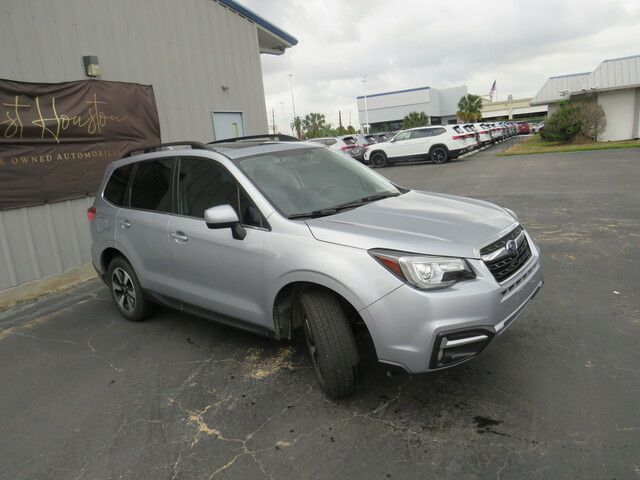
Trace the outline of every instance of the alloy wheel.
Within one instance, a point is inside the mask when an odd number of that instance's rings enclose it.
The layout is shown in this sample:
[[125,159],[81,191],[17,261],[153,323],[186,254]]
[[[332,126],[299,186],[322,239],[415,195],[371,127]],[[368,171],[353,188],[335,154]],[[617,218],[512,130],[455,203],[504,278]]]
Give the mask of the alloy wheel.
[[136,297],[135,288],[132,280],[128,273],[122,268],[119,267],[114,269],[112,276],[112,288],[114,296],[120,308],[125,312],[130,313],[135,309],[136,301]]

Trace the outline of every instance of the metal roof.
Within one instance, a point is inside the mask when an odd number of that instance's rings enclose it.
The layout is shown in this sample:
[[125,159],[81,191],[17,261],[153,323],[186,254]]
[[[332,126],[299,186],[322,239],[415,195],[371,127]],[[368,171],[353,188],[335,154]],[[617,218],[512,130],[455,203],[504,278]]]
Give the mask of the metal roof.
[[[391,95],[417,91],[428,90],[431,88],[427,86],[425,87],[421,87],[402,90],[393,91],[373,94],[366,95],[367,99],[375,97]],[[364,99],[364,95],[360,96],[357,96],[357,99]]]
[[581,82],[581,84],[572,90],[572,93],[580,93],[591,90],[599,91],[635,87],[640,85],[640,55],[605,60]]
[[532,99],[529,105],[535,105],[551,103],[561,100],[569,98],[569,93],[579,89],[584,80],[591,74],[588,71],[581,73],[577,73],[550,77]]
[[[291,35],[259,15],[243,5],[234,0],[216,0],[221,4],[227,7],[252,21],[263,29],[285,42],[284,48],[296,45],[299,41]],[[271,54],[276,52],[267,52]]]

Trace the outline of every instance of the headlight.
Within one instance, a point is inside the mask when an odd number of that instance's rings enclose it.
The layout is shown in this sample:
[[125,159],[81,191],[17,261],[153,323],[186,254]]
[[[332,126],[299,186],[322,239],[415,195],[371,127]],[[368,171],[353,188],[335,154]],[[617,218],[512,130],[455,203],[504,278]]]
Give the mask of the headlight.
[[424,255],[416,255],[400,252],[378,249],[369,250],[370,255],[391,272],[402,280],[419,289],[429,290],[449,287],[459,281],[475,278],[475,274],[465,259],[450,257],[439,257]]
[[514,217],[514,219],[518,220],[518,218],[514,211],[508,208],[504,207],[501,207],[507,212]]

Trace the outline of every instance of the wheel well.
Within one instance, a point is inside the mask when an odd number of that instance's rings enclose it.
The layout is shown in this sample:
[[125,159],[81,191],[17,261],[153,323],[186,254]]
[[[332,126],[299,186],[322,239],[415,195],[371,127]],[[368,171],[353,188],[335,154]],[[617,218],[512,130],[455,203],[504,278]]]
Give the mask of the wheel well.
[[429,152],[430,153],[437,147],[441,147],[445,148],[446,151],[449,152],[449,150],[446,145],[442,144],[437,144],[430,147]]
[[117,249],[112,247],[109,247],[102,252],[101,257],[101,266],[104,274],[106,274],[110,264],[115,257],[120,256],[126,259],[125,255]]
[[274,324],[278,338],[287,338],[292,339],[294,331],[300,327],[300,323],[295,310],[296,301],[301,293],[308,289],[323,289],[329,291],[338,298],[351,322],[352,326],[364,324],[356,308],[345,298],[333,290],[322,285],[311,282],[293,282],[282,287],[276,296],[274,301],[273,314]]
[[377,153],[381,153],[386,157],[387,155],[385,151],[383,150],[377,149],[379,150],[374,150],[370,153],[370,157]]

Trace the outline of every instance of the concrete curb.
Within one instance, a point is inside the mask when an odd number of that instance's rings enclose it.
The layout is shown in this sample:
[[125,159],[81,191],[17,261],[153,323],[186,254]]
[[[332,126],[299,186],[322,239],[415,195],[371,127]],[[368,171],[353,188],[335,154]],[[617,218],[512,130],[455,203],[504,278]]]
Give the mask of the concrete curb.
[[43,296],[58,293],[79,284],[98,277],[92,265],[88,264],[80,267],[73,268],[62,273],[17,286],[0,292],[0,311],[16,305],[31,301]]

